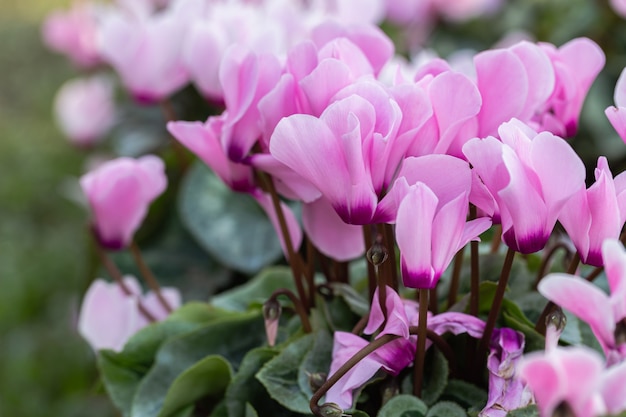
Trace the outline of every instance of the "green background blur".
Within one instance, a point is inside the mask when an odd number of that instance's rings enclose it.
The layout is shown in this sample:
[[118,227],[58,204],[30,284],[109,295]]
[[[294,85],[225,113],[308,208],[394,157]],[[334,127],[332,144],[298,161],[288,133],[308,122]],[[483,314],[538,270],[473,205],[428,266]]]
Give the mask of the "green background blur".
[[[84,155],[67,144],[51,119],[51,103],[57,87],[78,73],[63,57],[48,52],[41,44],[39,28],[42,18],[52,10],[69,6],[69,0],[1,0],[0,5],[0,417],[43,416],[116,416],[98,381],[93,353],[74,330],[80,300],[91,279],[88,244],[84,230],[87,214],[64,196],[64,184],[83,171]],[[432,45],[444,55],[460,47],[487,48],[510,29],[523,29],[536,35],[538,39],[560,44],[576,36],[589,36],[601,45],[607,54],[607,66],[591,91],[582,118],[582,130],[573,142],[591,170],[599,153],[608,155],[615,175],[625,167],[626,147],[613,131],[603,114],[604,107],[611,105],[615,80],[626,63],[626,22],[613,14],[604,1],[568,0],[511,0],[507,9],[487,22],[477,21],[458,27],[444,25],[432,35]]]
[[24,416],[95,417],[116,415],[99,385],[93,352],[75,332],[74,326],[81,295],[89,284],[87,269],[88,250],[84,227],[86,217],[82,209],[63,197],[60,190],[67,177],[77,175],[82,171],[83,155],[68,145],[53,123],[51,116],[51,105],[54,94],[62,82],[74,75],[75,71],[63,57],[51,54],[41,45],[39,27],[43,17],[51,10],[69,5],[69,1],[53,0],[1,0],[0,5],[0,416],[20,417]]

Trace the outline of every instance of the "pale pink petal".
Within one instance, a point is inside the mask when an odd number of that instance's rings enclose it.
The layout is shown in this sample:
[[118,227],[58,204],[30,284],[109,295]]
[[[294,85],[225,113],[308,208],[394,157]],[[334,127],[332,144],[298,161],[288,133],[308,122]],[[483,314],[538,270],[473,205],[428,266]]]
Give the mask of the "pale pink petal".
[[247,160],[252,166],[268,173],[275,179],[275,184],[279,193],[289,199],[297,200],[301,200],[306,203],[312,202],[321,197],[321,193],[311,182],[307,180],[290,168],[279,161],[270,154],[264,154],[258,153],[250,156]]
[[135,297],[126,295],[115,283],[108,283],[101,279],[97,279],[93,282],[85,295],[79,316],[78,327],[79,332],[88,342],[94,350],[105,349],[121,350],[128,339],[136,330],[138,318],[137,301]]
[[477,54],[474,59],[477,76],[477,85],[482,98],[482,106],[478,117],[480,129],[478,136],[483,137],[495,134],[499,125],[520,114],[523,109],[528,93],[528,80],[524,66],[520,59],[513,52],[506,50],[492,50]]
[[547,224],[553,224],[563,206],[572,195],[585,186],[585,178],[586,174],[584,165],[581,159],[567,142],[547,132],[542,132],[533,139],[531,155],[533,166],[541,182],[543,197],[548,209]]
[[540,410],[541,417],[551,417],[553,411],[559,404],[565,394],[565,389],[560,370],[550,359],[540,352],[536,352],[525,356],[523,361],[519,364],[518,369],[519,377],[527,383],[534,395]]
[[317,67],[308,75],[301,80],[300,85],[307,99],[313,115],[320,115],[327,106],[331,98],[341,89],[350,83],[353,79],[348,66],[344,63],[336,59],[326,59],[321,61]]
[[183,60],[198,90],[206,97],[215,100],[221,100],[223,97],[223,92],[219,77],[219,71],[221,59],[227,41],[224,34],[216,27],[203,20],[199,20],[192,27],[186,37],[182,47]]
[[626,68],[621,72],[615,87],[614,94],[614,102],[617,107],[626,107]]
[[433,279],[434,273],[431,263],[432,251],[431,245],[432,237],[432,226],[438,202],[437,196],[424,184],[418,183],[408,194],[400,204],[396,221],[396,238],[401,254],[401,261],[402,275],[405,286],[412,288],[432,288],[437,282]]
[[625,361],[611,367],[604,372],[602,383],[601,393],[609,415],[617,415],[626,410],[626,384],[623,382],[626,381],[626,361]]
[[361,226],[351,225],[344,223],[326,199],[322,197],[308,204],[304,204],[302,208],[302,215],[303,225],[306,233],[318,250],[325,255],[340,262],[350,260],[363,255],[365,251],[363,236]]
[[611,124],[622,140],[626,142],[626,107],[615,107],[611,106],[605,109],[605,114]]
[[570,198],[565,205],[559,215],[558,219],[565,229],[568,235],[574,244],[581,258],[583,263],[586,263],[589,252],[590,244],[590,231],[592,224],[592,217],[589,205],[587,190],[581,189]]
[[614,336],[615,322],[609,297],[594,285],[579,277],[563,274],[554,273],[548,275],[539,282],[538,290],[542,295],[561,307],[571,312],[579,318],[589,324],[601,344],[605,348],[614,344]]
[[613,309],[614,318],[616,322],[626,318],[626,253],[622,244],[616,239],[606,239],[602,246],[602,252],[605,270],[611,293],[611,302]]
[[465,191],[457,196],[456,198],[442,206],[438,211],[433,220],[432,231],[432,265],[435,275],[435,279],[438,279],[445,270],[458,250],[458,244],[462,237],[469,208],[468,203],[468,193]]

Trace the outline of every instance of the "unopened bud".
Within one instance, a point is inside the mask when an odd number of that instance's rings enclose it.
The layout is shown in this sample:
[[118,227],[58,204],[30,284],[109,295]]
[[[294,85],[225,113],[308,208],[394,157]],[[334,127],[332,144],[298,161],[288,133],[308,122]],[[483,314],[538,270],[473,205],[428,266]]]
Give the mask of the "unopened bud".
[[380,265],[387,260],[388,256],[388,252],[386,248],[379,242],[375,242],[367,251],[366,256],[369,262],[375,266],[379,266]]
[[326,373],[320,372],[317,372],[313,373],[307,373],[309,385],[311,389],[312,392],[314,393],[320,389],[322,385],[326,382],[328,376]]
[[278,328],[279,321],[282,309],[280,303],[276,300],[272,298],[266,302],[263,306],[263,312],[266,334],[268,341],[268,346],[274,346],[276,340]]
[[560,307],[555,307],[548,315],[546,318],[546,328],[553,326],[558,333],[561,333],[564,329],[567,323],[567,318]]
[[325,403],[319,407],[320,415],[324,416],[325,417],[341,417],[346,415],[343,413],[343,409],[339,407],[336,403]]

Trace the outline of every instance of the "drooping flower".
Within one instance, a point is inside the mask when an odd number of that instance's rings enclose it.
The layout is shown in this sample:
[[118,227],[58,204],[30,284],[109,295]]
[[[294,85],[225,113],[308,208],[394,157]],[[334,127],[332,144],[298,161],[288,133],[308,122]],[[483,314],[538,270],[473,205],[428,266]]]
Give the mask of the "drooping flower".
[[165,190],[167,183],[164,164],[158,157],[149,155],[136,159],[123,157],[104,163],[96,169],[84,175],[80,180],[81,187],[86,197],[92,212],[92,228],[100,244],[105,248],[115,250],[123,248],[129,245],[135,232],[139,227],[147,213],[150,203]]
[[626,359],[626,326],[623,322],[626,318],[626,253],[619,240],[607,239],[602,246],[602,256],[611,294],[607,295],[600,288],[580,277],[560,273],[548,274],[538,285],[539,292],[554,303],[569,311],[582,320],[588,323],[603,349],[609,365]]
[[466,143],[463,148],[464,153],[497,204],[503,231],[502,239],[510,248],[523,253],[533,253],[544,247],[562,209],[568,200],[577,192],[584,187],[585,171],[583,163],[568,143],[548,132],[537,133],[516,119],[500,126],[498,130],[501,141],[493,137],[482,139],[475,138]]
[[104,77],[94,76],[89,78],[68,80],[58,91],[54,101],[54,111],[59,127],[71,142],[78,146],[90,146],[103,139],[115,122],[116,114],[113,99],[113,86],[110,80]]
[[[127,275],[124,279],[124,290],[116,283],[108,283],[101,279],[97,279],[92,283],[84,297],[79,316],[78,325],[78,330],[95,351],[102,349],[109,349],[120,351],[129,338],[139,330],[149,324],[149,318],[140,310],[139,303],[153,319],[159,321],[165,319],[169,314],[152,291],[142,295],[141,287],[135,278]],[[164,287],[161,291],[168,304],[175,309],[181,305],[181,296],[176,288]]]
[[[353,401],[353,391],[363,385],[381,369],[393,375],[397,375],[414,360],[417,340],[417,335],[410,335],[410,326],[417,326],[419,319],[419,306],[415,301],[403,299],[391,287],[386,287],[385,305],[387,314],[386,318],[382,311],[378,289],[375,292],[367,325],[364,334],[373,334],[380,329],[375,339],[387,334],[398,335],[398,338],[384,345],[367,356],[344,375],[326,394],[326,401],[336,403],[343,409],[351,408]],[[436,315],[428,314],[428,328],[439,335],[449,332],[456,335],[466,333],[475,338],[481,337],[486,323],[476,317],[456,312],[446,312]],[[353,356],[368,344],[366,340],[354,334],[345,332],[334,332],[333,357],[329,374],[333,374]],[[427,339],[426,344],[427,349],[433,344]]]
[[583,263],[595,266],[602,266],[602,258],[601,253],[602,243],[607,239],[617,239],[626,219],[626,174],[622,173],[614,180],[605,157],[599,157],[595,172],[596,182],[587,189],[581,189],[567,202],[559,216],[559,220],[575,245]]
[[101,63],[101,59],[96,41],[99,18],[103,15],[104,7],[88,2],[76,2],[70,10],[54,12],[47,17],[42,27],[42,33],[43,39],[47,46],[56,51],[65,54],[76,65],[82,68],[92,68]]

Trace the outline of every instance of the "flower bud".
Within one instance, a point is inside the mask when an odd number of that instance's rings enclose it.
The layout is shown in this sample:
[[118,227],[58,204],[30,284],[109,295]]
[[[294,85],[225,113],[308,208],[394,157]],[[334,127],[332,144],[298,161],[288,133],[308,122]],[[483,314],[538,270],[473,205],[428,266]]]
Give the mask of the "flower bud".
[[547,316],[545,321],[546,327],[546,338],[545,345],[547,350],[554,348],[558,345],[559,338],[567,323],[567,319],[565,315],[560,307],[557,306],[551,310],[551,311]]
[[325,417],[340,417],[345,416],[342,409],[335,403],[325,403],[319,407],[320,415],[324,416]]
[[379,266],[380,265],[387,260],[388,256],[388,252],[386,248],[379,242],[375,242],[368,250],[366,255],[369,262],[375,266]]
[[311,389],[312,392],[317,392],[326,381],[328,376],[327,373],[320,372],[317,372],[313,373],[307,373],[309,385]]
[[268,346],[274,346],[275,344],[280,316],[281,316],[282,308],[279,302],[275,299],[271,297],[263,306],[263,312],[266,334],[268,341]]

